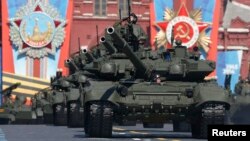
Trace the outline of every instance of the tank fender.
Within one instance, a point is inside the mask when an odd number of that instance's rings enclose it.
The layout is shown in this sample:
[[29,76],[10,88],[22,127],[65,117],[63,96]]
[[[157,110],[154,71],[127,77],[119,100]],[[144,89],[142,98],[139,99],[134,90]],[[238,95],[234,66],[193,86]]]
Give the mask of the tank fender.
[[69,94],[67,96],[67,102],[71,101],[75,101],[79,99],[80,97],[80,92],[78,88],[71,88]]
[[63,92],[55,91],[57,92],[53,92],[53,104],[57,104],[64,103],[64,98],[65,100],[64,96],[64,92]]
[[211,86],[204,84],[206,85],[198,85],[194,90],[194,102],[197,104],[194,106],[199,107],[200,107],[207,103],[212,103],[225,104],[225,108],[228,110],[230,108],[229,99],[228,91],[227,91],[220,87],[216,85]]
[[114,101],[117,101],[115,100],[119,98],[119,97],[116,90],[117,88],[116,84],[115,86],[109,87],[111,88],[104,90],[106,91],[93,91],[93,90],[88,92],[88,94],[86,94],[85,101],[85,102],[98,101],[108,101],[115,105],[119,105]]
[[51,105],[49,104],[45,105],[43,107],[43,113],[46,114],[53,113],[53,110]]
[[5,118],[10,119],[11,122],[14,122],[15,120],[15,116],[12,114],[2,114],[0,118]]

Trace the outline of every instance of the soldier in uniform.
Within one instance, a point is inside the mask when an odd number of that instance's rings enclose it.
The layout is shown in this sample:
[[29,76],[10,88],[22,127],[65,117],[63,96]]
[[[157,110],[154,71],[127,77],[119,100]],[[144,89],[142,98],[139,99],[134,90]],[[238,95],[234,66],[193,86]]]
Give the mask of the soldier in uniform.
[[135,13],[131,13],[129,16],[129,17],[124,18],[121,20],[117,22],[113,25],[115,29],[116,28],[120,29],[125,30],[120,32],[124,33],[123,37],[129,44],[132,47],[133,51],[138,51],[140,49],[144,48],[146,46],[147,36],[146,34],[140,25],[137,24],[138,18]]
[[247,78],[243,84],[241,92],[241,95],[247,96],[245,95],[250,95],[250,82],[248,78]]
[[242,87],[244,83],[244,81],[240,75],[238,83],[236,84],[234,89],[236,94],[239,94],[240,96],[242,89]]
[[129,17],[127,19],[127,24],[124,25],[125,31],[126,29],[126,33],[128,34],[125,38],[125,39],[129,44],[129,45],[133,47],[133,51],[138,51],[140,49],[144,48],[146,44],[147,39],[147,35],[146,34],[142,28],[138,23],[137,25],[138,17],[133,13],[131,13]]
[[198,47],[196,45],[195,47],[194,45],[192,54],[191,58],[193,58],[195,60],[199,60],[201,54]]
[[235,93],[241,95],[250,95],[250,82],[248,78],[244,80],[240,77],[239,80],[240,78],[239,82],[235,85]]

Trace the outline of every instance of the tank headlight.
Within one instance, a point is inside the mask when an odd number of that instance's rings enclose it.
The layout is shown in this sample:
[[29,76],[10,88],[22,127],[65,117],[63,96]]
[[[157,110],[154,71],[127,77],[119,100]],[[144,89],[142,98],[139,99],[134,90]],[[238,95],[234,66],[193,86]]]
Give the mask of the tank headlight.
[[117,89],[118,94],[122,97],[126,97],[128,94],[128,88],[124,86],[118,86]]
[[186,89],[185,94],[186,92],[186,96],[189,98],[192,98],[193,96],[193,90],[191,89]]

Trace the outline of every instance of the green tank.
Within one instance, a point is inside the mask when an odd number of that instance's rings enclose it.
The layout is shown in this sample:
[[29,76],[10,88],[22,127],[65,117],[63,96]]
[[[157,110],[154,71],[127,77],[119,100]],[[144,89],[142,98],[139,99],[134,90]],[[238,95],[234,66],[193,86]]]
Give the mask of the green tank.
[[5,89],[1,92],[3,96],[4,100],[4,102],[2,106],[0,108],[0,118],[1,124],[35,124],[37,119],[35,112],[33,111],[31,106],[29,106],[25,105],[26,99],[26,97],[21,95],[16,95],[15,101],[11,99],[11,95],[12,91],[21,85],[21,83],[16,83]]
[[33,103],[32,106],[34,111],[36,112],[38,123],[52,124],[53,122],[53,116],[52,101],[53,103],[52,95],[52,91],[50,87],[49,87],[40,91],[36,94],[35,95],[33,99]]
[[64,78],[70,84],[68,88],[68,92],[65,96],[67,108],[67,112],[68,126],[70,127],[83,126],[83,107],[85,103],[84,98],[87,92],[88,94],[91,87],[90,86],[90,81],[86,78],[95,79],[111,80],[115,79],[118,80],[121,76],[114,79],[112,72],[111,72],[105,68],[110,66],[110,60],[123,60],[128,58],[122,53],[118,53],[117,49],[113,46],[112,42],[106,42],[106,37],[101,37],[99,45],[90,51],[88,51],[85,49],[81,49],[78,53],[71,55],[71,58],[66,60],[65,63],[66,67],[68,67],[70,71],[70,75]]
[[82,71],[79,71],[75,73],[70,75],[67,77],[67,81],[71,84],[69,88],[68,94],[66,95],[67,113],[67,119],[68,119],[67,123],[68,127],[82,127],[84,126],[83,117],[83,112],[84,96],[87,91],[88,91],[89,87],[89,82],[85,76],[80,72]]
[[69,83],[63,75],[62,77],[62,71],[58,70],[55,77],[51,77],[51,81],[52,97],[52,101],[53,119],[53,124],[57,126],[62,126],[67,125],[67,115],[66,100],[65,98],[68,92],[68,88],[70,85]]
[[35,111],[31,108],[33,107],[29,105],[25,105],[26,101],[26,97],[21,95],[18,95],[17,94],[16,99],[14,103],[14,107],[12,113],[14,113],[15,117],[15,121],[11,123],[16,124],[37,124],[37,117]]
[[1,92],[1,93],[3,97],[4,101],[0,108],[0,124],[9,124],[15,121],[15,115],[10,111],[13,111],[14,106],[14,102],[11,99],[11,95],[12,91],[21,85],[21,83],[16,83],[12,85],[2,91]]
[[233,94],[230,96],[231,100],[231,108],[229,114],[229,122],[232,124],[242,124],[246,125],[250,124],[250,120],[249,118],[250,114],[249,110],[250,106],[250,85],[249,78],[245,80],[240,80],[235,86],[235,94]]
[[[122,123],[134,123],[140,120],[145,128],[161,128],[166,123],[172,121],[177,124],[184,121],[191,124],[192,132],[192,136],[196,138],[207,138],[207,124],[224,124],[224,116],[226,111],[230,108],[228,92],[217,84],[215,80],[205,81],[204,78],[215,69],[215,63],[207,60],[200,60],[195,57],[188,51],[186,47],[177,42],[177,46],[165,52],[155,52],[148,49],[139,47],[137,43],[129,42],[123,36],[125,31],[118,27],[112,27],[107,29],[107,34],[101,39],[104,46],[112,47],[116,50],[105,57],[94,60],[90,63],[85,65],[81,69],[84,75],[89,78],[91,86],[91,90],[84,95],[84,123],[85,133],[91,137],[112,137],[112,128],[113,122]],[[111,44],[105,45],[104,42]]]

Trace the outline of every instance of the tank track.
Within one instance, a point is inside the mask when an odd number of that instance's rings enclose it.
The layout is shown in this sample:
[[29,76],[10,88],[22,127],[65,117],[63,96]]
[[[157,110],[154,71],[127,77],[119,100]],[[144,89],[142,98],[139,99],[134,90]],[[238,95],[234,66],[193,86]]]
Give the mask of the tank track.
[[6,124],[10,124],[11,123],[11,119],[7,118],[0,118],[0,125]]
[[[70,127],[82,127],[84,126],[83,121],[84,123],[83,116],[83,110],[80,109],[82,109],[80,105],[80,102],[78,101],[72,101],[74,102],[69,102],[67,105],[67,126]],[[71,104],[75,104],[75,107],[71,107]]]
[[63,126],[67,125],[67,116],[64,110],[65,106],[64,104],[55,104],[57,105],[53,105],[53,124],[56,126]]
[[176,132],[191,132],[191,127],[189,123],[185,121],[183,121],[173,120],[173,131]]
[[221,104],[211,103],[204,105],[196,119],[196,121],[193,121],[192,127],[192,136],[195,138],[207,138],[207,126],[213,124],[224,124],[225,120],[225,106]]
[[47,124],[53,124],[53,113],[49,114],[45,113],[47,114],[44,113],[44,123]]
[[107,138],[112,136],[113,115],[113,109],[111,104],[107,102],[95,102],[93,103],[87,104],[85,107],[84,105],[86,113],[85,111],[84,113],[85,113],[84,121],[85,119],[85,127],[84,125],[85,130],[85,134],[86,134],[90,137],[105,137]]

